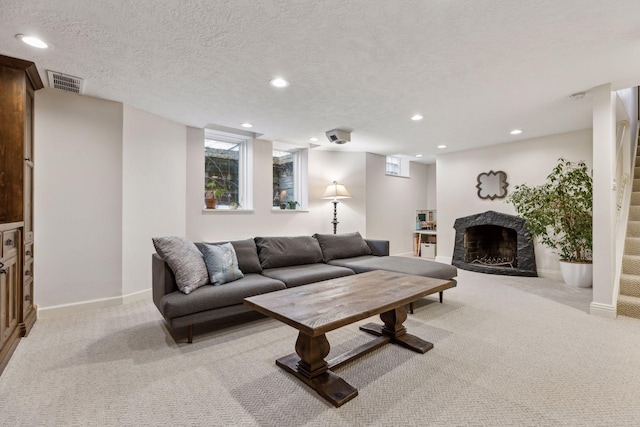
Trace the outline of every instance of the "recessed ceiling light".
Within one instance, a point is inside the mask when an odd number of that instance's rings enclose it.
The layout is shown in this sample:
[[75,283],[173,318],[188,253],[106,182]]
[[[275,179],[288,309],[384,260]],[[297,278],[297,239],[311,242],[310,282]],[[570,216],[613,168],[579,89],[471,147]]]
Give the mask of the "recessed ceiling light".
[[308,139],[310,140],[308,141],[317,142],[318,140],[318,138],[316,137],[312,137]]
[[437,148],[442,149],[447,148],[447,145],[441,144],[442,145],[438,145]]
[[25,43],[33,47],[39,48],[42,49],[48,48],[48,44],[36,37],[27,35],[19,34],[17,34],[16,37]]
[[251,128],[254,126],[250,123],[246,122],[244,123],[242,123],[241,126],[245,128]]
[[519,129],[515,129],[511,131],[510,134],[515,135],[521,134],[523,131]]
[[415,157],[420,158],[424,156],[421,154],[416,154]]
[[282,78],[278,77],[271,80],[270,83],[273,87],[282,88],[289,86],[289,82],[286,80]]
[[411,120],[415,121],[419,121],[423,119],[423,116],[419,114],[417,114],[413,116],[412,115]]

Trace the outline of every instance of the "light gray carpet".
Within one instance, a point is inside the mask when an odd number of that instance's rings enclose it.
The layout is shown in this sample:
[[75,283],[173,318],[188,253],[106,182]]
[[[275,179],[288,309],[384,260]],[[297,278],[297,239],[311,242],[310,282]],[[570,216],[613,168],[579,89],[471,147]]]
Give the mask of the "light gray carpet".
[[[360,391],[355,399],[336,409],[275,364],[275,359],[293,351],[297,331],[272,319],[262,318],[223,329],[197,328],[194,344],[176,343],[164,327],[162,318],[150,301],[38,321],[27,339],[23,339],[0,379],[0,424],[4,426],[92,426],[163,425],[376,426],[406,425],[467,426],[613,426],[638,425],[640,418],[640,320],[623,317],[613,320],[587,315],[591,290],[577,289],[550,280],[484,275],[460,270],[458,287],[445,292],[444,304],[436,303],[437,295],[421,302],[405,324],[410,332],[434,343],[436,347],[424,356],[390,344],[336,371]],[[328,334],[335,355],[371,338],[352,325]]]

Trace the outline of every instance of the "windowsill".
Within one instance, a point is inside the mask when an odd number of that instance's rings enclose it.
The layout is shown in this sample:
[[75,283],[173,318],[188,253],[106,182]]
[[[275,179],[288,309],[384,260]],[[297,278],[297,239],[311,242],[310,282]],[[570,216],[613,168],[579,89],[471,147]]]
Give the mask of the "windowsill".
[[397,175],[393,174],[385,173],[385,176],[391,177],[404,178],[410,178],[410,176],[406,175]]
[[212,209],[203,208],[202,211],[203,213],[212,214],[250,214],[254,213],[254,209],[230,209],[226,208]]
[[272,212],[283,213],[293,213],[297,212],[306,213],[310,212],[308,210],[298,209],[288,209],[272,208]]

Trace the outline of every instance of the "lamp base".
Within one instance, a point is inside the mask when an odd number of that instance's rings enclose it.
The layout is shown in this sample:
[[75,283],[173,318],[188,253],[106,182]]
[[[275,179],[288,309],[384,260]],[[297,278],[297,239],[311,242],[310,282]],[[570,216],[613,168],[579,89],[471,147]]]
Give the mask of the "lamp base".
[[333,225],[333,234],[337,234],[337,224],[339,223],[337,220],[337,204],[340,203],[336,200],[333,200],[332,203],[334,204],[334,208],[333,221],[331,222]]

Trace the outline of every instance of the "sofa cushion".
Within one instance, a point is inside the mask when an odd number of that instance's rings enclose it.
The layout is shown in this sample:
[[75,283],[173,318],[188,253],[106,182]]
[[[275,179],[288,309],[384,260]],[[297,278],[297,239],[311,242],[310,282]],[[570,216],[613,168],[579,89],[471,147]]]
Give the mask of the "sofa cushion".
[[152,238],[153,244],[157,252],[167,263],[173,272],[175,277],[177,286],[184,294],[188,294],[201,286],[209,283],[208,273],[201,253],[193,242],[181,237],[173,236]]
[[253,273],[248,273],[243,278],[224,286],[204,286],[194,290],[189,296],[179,292],[174,292],[163,296],[160,302],[161,312],[168,318],[173,318],[181,316],[190,315],[195,313],[238,304],[243,304],[244,298],[269,292],[285,289],[285,285],[280,281],[257,274]]
[[293,237],[255,237],[255,240],[261,265],[263,269],[318,263],[323,262],[322,253],[318,241],[314,238],[310,236],[295,236]]
[[329,262],[330,265],[341,266],[351,269],[356,273],[361,273],[374,270],[383,270],[447,280],[451,279],[457,276],[457,268],[448,264],[421,259],[396,256],[374,256],[364,256],[347,259],[337,259]]
[[[228,242],[206,242],[206,244],[215,244],[217,245],[227,243],[231,243],[235,250],[238,262],[238,267],[244,274],[251,273],[261,273],[262,269],[258,255],[256,244],[253,238],[232,241]],[[205,243],[195,243],[202,252],[202,247]]]
[[322,251],[323,259],[326,262],[335,259],[348,258],[372,254],[371,248],[367,244],[358,231],[353,233],[333,235],[335,234],[315,234],[314,236],[318,241]]
[[285,283],[288,288],[350,275],[354,274],[353,270],[337,266],[329,265],[322,263],[283,267],[263,270],[263,275],[279,280]]
[[238,267],[238,263],[235,250],[231,243],[219,244],[221,245],[204,244],[202,248],[205,264],[207,268],[210,282],[214,285],[220,285],[238,280],[244,277],[243,272]]

